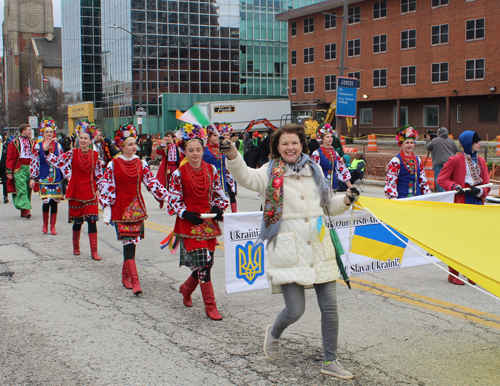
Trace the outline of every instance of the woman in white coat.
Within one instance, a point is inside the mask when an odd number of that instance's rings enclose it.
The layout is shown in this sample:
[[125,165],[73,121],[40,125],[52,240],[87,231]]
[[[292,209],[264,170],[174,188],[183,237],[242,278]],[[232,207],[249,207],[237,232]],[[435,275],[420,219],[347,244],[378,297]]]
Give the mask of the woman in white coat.
[[270,162],[259,169],[254,169],[247,167],[241,155],[231,143],[222,143],[221,152],[227,156],[226,165],[228,170],[237,182],[246,188],[260,193],[262,198],[263,216],[260,239],[268,242],[265,264],[266,273],[274,293],[282,291],[285,303],[285,307],[278,315],[274,323],[266,328],[264,343],[264,353],[269,360],[277,359],[279,338],[285,329],[301,317],[305,309],[305,288],[314,286],[321,312],[321,320],[324,356],[321,372],[344,379],[349,379],[353,377],[352,373],[342,368],[337,355],[338,333],[338,318],[336,292],[336,280],[340,277],[334,248],[327,231],[321,236],[323,217],[328,212],[333,216],[343,212],[359,198],[359,191],[350,188],[345,195],[333,195],[328,182],[324,177],[321,169],[307,154],[306,136],[302,127],[297,125],[286,125],[272,132],[270,140],[271,153]]

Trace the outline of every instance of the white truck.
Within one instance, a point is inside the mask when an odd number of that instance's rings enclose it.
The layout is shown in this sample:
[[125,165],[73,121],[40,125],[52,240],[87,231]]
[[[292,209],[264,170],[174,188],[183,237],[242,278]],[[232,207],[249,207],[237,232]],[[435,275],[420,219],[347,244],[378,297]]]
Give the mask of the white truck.
[[[214,122],[227,122],[231,124],[235,132],[242,132],[248,125],[251,121],[261,118],[265,118],[275,126],[279,128],[282,116],[291,114],[291,101],[287,99],[258,99],[256,100],[232,100],[222,101],[200,102],[199,105],[205,107],[208,117]],[[256,125],[252,130],[256,130],[264,128],[264,124],[260,126]]]

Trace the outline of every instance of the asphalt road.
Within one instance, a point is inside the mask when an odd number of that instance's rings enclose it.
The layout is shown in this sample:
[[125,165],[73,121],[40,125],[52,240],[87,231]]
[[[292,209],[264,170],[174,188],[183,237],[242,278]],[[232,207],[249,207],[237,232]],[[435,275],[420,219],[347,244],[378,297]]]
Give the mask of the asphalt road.
[[[41,234],[41,200],[35,194],[32,220],[21,219],[11,203],[0,205],[0,385],[361,385],[428,385],[449,386],[472,385],[498,385],[500,377],[500,302],[467,286],[458,287],[447,283],[445,273],[433,265],[354,277],[352,291],[339,282],[338,295],[341,323],[338,349],[343,363],[356,376],[353,380],[341,381],[320,373],[321,355],[320,315],[314,291],[307,291],[307,309],[302,319],[285,331],[282,337],[278,361],[268,362],[262,352],[263,330],[284,306],[281,296],[262,291],[232,295],[225,295],[223,246],[217,250],[213,279],[219,310],[224,317],[219,323],[205,317],[200,291],[193,294],[194,308],[185,308],[177,288],[189,276],[189,269],[178,266],[178,256],[160,250],[159,243],[170,231],[174,222],[146,191],[145,196],[150,217],[147,223],[146,238],[137,249],[137,263],[143,294],[138,298],[121,286],[122,248],[112,227],[98,223],[100,262],[91,261],[85,225],[81,241],[82,256],[73,256],[71,246],[71,225],[67,223],[67,203],[61,202],[57,236]],[[239,211],[256,211],[261,204],[255,193],[239,189]],[[382,188],[366,185],[363,194],[382,197]]]

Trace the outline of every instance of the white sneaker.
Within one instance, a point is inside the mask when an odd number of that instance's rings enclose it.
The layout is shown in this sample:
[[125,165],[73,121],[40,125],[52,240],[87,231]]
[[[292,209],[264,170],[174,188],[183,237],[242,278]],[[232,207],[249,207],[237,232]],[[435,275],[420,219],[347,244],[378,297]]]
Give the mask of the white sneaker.
[[321,372],[325,374],[331,375],[337,377],[341,379],[352,379],[354,374],[344,369],[337,358],[336,360],[332,361],[328,364],[323,363],[321,368]]
[[264,343],[263,347],[265,356],[270,360],[274,362],[277,358],[278,351],[279,345],[279,340],[274,338],[271,333],[272,327],[272,325],[268,325],[266,328],[265,333]]

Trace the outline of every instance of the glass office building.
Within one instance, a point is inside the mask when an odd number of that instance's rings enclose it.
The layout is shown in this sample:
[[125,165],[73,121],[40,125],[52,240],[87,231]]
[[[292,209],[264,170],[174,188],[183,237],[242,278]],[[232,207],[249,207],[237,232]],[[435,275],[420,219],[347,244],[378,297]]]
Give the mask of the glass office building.
[[102,106],[102,72],[101,63],[102,55],[101,32],[101,17],[100,0],[61,0],[62,16],[63,91],[67,96],[67,101],[71,103],[83,101],[94,101],[96,107]]

